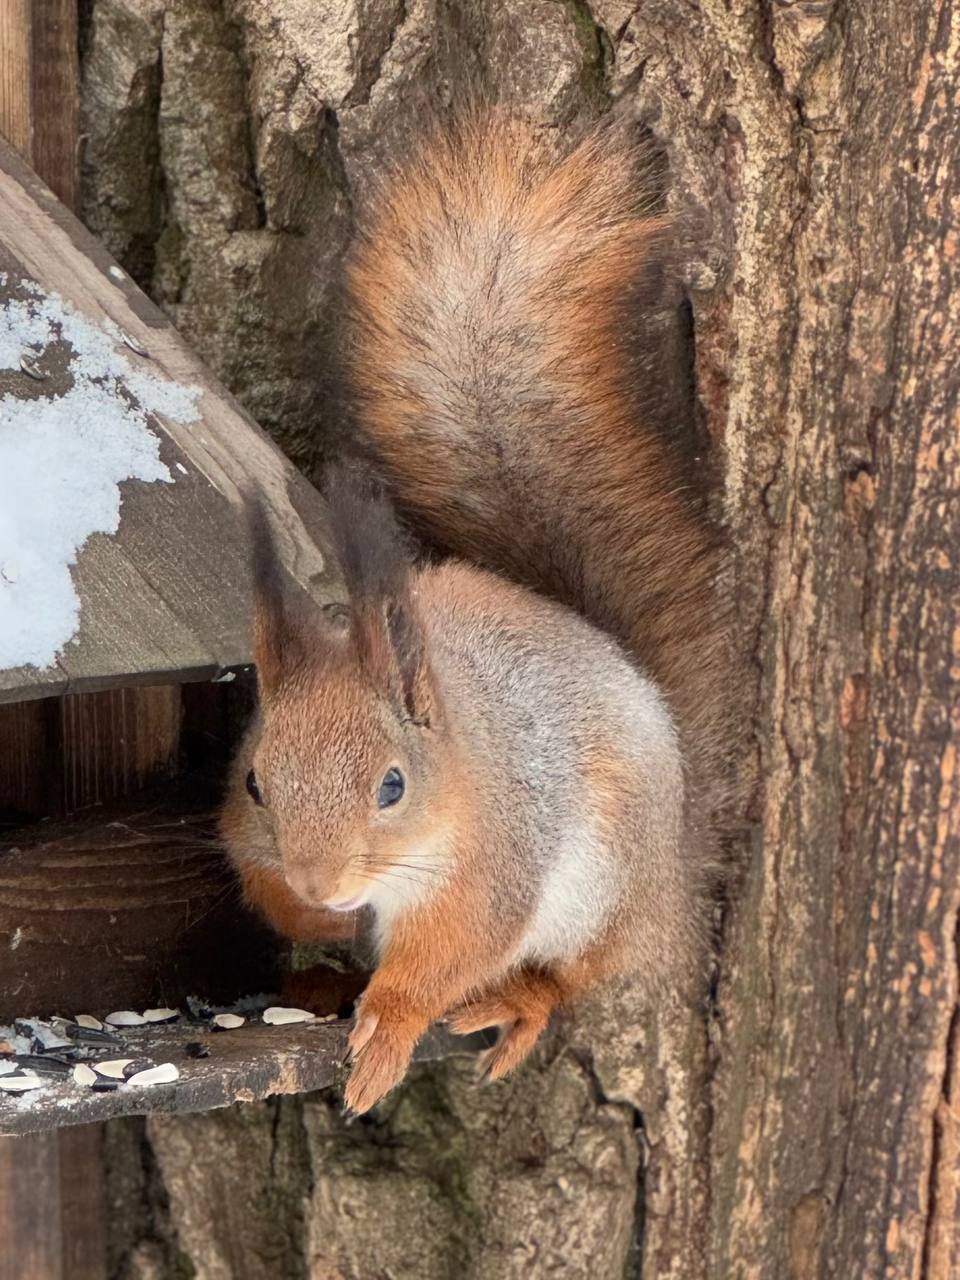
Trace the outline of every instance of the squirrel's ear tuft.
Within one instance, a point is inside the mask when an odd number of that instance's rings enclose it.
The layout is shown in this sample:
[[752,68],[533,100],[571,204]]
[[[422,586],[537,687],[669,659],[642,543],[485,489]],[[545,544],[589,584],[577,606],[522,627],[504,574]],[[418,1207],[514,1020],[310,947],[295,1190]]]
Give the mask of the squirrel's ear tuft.
[[436,727],[438,709],[426,658],[424,641],[412,598],[407,595],[388,604],[386,615],[387,630],[392,655],[399,681],[399,690],[404,712],[409,719],[422,727]]
[[435,721],[436,713],[420,624],[411,594],[412,556],[387,493],[378,478],[366,467],[357,463],[342,463],[328,469],[326,488],[332,538],[352,605],[358,658],[368,680],[390,701],[399,717],[425,726]]
[[253,646],[259,687],[262,695],[268,698],[274,695],[285,678],[305,664],[311,651],[312,620],[305,595],[290,578],[282,563],[267,506],[259,495],[248,496],[248,527],[252,556],[253,580]]

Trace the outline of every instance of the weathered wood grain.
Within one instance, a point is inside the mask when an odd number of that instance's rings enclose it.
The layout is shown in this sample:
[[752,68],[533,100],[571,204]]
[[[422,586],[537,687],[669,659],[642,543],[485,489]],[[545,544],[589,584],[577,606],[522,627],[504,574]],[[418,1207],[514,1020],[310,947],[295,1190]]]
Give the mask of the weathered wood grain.
[[58,1137],[57,1133],[44,1133],[25,1142],[12,1137],[0,1137],[0,1241],[0,1280],[61,1280],[63,1259],[60,1225],[60,1175]]

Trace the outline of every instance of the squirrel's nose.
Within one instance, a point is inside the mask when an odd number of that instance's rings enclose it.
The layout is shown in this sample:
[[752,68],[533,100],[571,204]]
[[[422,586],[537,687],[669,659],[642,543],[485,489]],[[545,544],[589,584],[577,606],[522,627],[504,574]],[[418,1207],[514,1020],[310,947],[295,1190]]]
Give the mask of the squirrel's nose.
[[296,896],[309,905],[315,907],[321,907],[334,888],[328,876],[324,875],[316,867],[305,866],[286,869],[285,877],[289,886]]

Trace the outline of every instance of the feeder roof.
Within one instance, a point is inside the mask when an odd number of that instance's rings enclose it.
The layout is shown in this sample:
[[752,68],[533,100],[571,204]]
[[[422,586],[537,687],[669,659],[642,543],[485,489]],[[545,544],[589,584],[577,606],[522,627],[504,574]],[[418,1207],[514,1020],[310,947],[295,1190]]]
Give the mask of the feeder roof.
[[315,593],[325,573],[316,538],[322,535],[322,505],[318,496],[188,348],[164,316],[10,148],[0,143],[0,702],[136,683],[172,683],[214,678],[250,660],[249,576],[242,495],[256,488],[268,504],[288,568],[296,580]]

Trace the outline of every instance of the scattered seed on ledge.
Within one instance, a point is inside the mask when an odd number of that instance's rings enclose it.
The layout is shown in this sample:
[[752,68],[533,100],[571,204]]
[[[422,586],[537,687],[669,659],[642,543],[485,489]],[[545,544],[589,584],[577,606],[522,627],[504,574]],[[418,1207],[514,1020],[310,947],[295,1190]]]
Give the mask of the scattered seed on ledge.
[[140,1086],[149,1086],[175,1082],[179,1077],[179,1071],[174,1063],[164,1063],[136,1073],[127,1080],[127,1084],[135,1087]]
[[143,1073],[156,1066],[155,1060],[147,1058],[133,1059],[125,1066],[122,1073],[124,1080],[128,1080],[133,1076],[137,1074]]
[[227,1029],[235,1029],[244,1025],[246,1020],[244,1017],[230,1013],[219,1013],[214,1016],[211,1023],[218,1028]]
[[74,1024],[67,1024],[64,1028],[64,1032],[71,1040],[90,1045],[116,1045],[121,1043],[118,1037],[108,1030],[99,1030]]
[[113,1012],[107,1015],[105,1019],[106,1023],[112,1026],[135,1026],[146,1024],[146,1019],[140,1014],[130,1010],[122,1010]]
[[33,1074],[29,1075],[8,1075],[0,1076],[0,1089],[7,1092],[25,1092],[43,1088],[43,1082],[39,1077]]
[[49,1055],[30,1054],[30,1055],[17,1055],[17,1062],[21,1069],[34,1072],[39,1075],[56,1076],[66,1076],[70,1074],[73,1067],[73,1063],[65,1059]]
[[97,1078],[95,1082],[92,1086],[93,1092],[112,1092],[118,1090],[120,1086],[120,1081],[106,1078]]
[[279,1007],[274,1006],[266,1009],[263,1014],[263,1022],[269,1025],[281,1025],[310,1022],[316,1021],[315,1015],[303,1009]]
[[111,1078],[120,1079],[124,1078],[124,1070],[135,1059],[127,1058],[120,1059],[95,1062],[92,1064],[98,1075]]
[[148,1023],[160,1023],[174,1021],[180,1016],[179,1010],[168,1008],[146,1009],[142,1016],[144,1021]]
[[76,1025],[89,1030],[94,1030],[103,1031],[103,1023],[98,1019],[88,1014],[80,1014],[75,1017],[74,1022]]
[[89,1087],[97,1084],[97,1075],[91,1067],[84,1063],[78,1063],[73,1070],[73,1078],[76,1084]]

